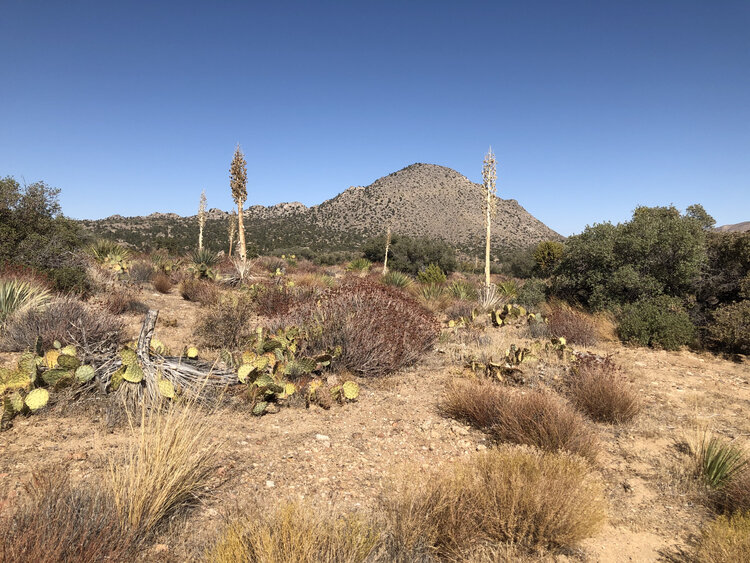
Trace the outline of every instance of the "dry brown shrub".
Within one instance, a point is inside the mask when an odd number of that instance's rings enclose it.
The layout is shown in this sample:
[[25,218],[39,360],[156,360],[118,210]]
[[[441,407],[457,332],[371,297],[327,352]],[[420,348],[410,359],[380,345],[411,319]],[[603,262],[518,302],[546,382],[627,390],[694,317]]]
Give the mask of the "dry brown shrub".
[[339,365],[353,372],[370,377],[385,375],[417,361],[434,343],[440,332],[440,326],[432,314],[399,290],[362,279],[351,279],[340,286],[326,291],[317,302],[304,303],[279,320],[282,325],[306,328],[306,335],[301,352],[318,353],[322,350],[333,350],[340,347],[341,353],[337,360]]
[[133,437],[125,459],[111,459],[109,473],[114,505],[120,520],[129,529],[138,530],[143,537],[148,537],[178,511],[196,503],[205,493],[214,473],[219,445],[210,439],[214,423],[211,416],[201,411],[193,402],[181,407],[173,406],[164,410],[143,408],[139,427],[131,420],[131,430]]
[[6,351],[21,351],[35,348],[38,336],[40,337],[43,349],[51,348],[55,339],[64,344],[81,344],[86,343],[90,346],[114,347],[119,343],[123,326],[121,320],[106,311],[83,302],[71,296],[56,298],[41,309],[24,311],[9,317],[4,328],[4,334],[0,343]]
[[271,318],[286,315],[295,302],[295,296],[293,291],[286,285],[282,283],[266,283],[259,285],[254,299],[256,312],[260,315]]
[[160,272],[151,277],[151,281],[152,285],[157,292],[164,294],[169,294],[171,291],[173,285],[171,279],[164,272]]
[[566,392],[574,406],[596,421],[613,424],[619,424],[628,422],[638,415],[641,409],[641,403],[637,392],[625,378],[620,369],[609,356],[602,358],[591,355],[586,355],[579,358],[571,373],[566,386]]
[[457,380],[449,385],[440,406],[445,415],[464,421],[486,432],[496,441],[533,446],[549,452],[566,451],[594,461],[598,450],[598,442],[583,417],[561,398],[536,390],[521,390],[479,380]]
[[724,487],[719,491],[718,498],[720,508],[728,513],[743,512],[750,514],[750,466],[746,465],[743,469],[731,477]]
[[179,292],[183,299],[205,305],[216,303],[219,300],[220,292],[216,285],[210,281],[192,278],[186,278],[179,283]]
[[331,562],[351,563],[364,562],[378,543],[379,535],[371,521],[359,515],[337,516],[327,511],[314,510],[310,507],[296,503],[284,503],[271,512],[256,511],[252,514],[231,520],[222,532],[216,543],[207,553],[205,559],[213,563],[242,563],[250,561],[269,563],[308,563]]
[[61,470],[49,470],[45,472],[34,474],[21,503],[13,512],[0,517],[0,560],[10,563],[45,562],[66,562],[95,563],[108,561],[115,562],[133,560],[138,544],[137,535],[121,526],[111,498],[95,483],[83,483],[75,486],[71,485],[65,472]]
[[586,346],[594,345],[599,341],[600,327],[601,322],[596,320],[594,316],[580,310],[576,309],[561,301],[554,301],[549,304],[548,311],[548,324],[549,330],[553,337],[563,337],[571,344]]
[[114,315],[120,315],[130,311],[137,311],[146,308],[138,299],[137,293],[131,288],[115,284],[111,284],[100,291],[90,302]]
[[506,543],[529,547],[571,547],[600,530],[606,518],[602,484],[591,474],[588,464],[579,457],[568,454],[549,454],[528,447],[503,447],[476,454],[444,472],[402,480],[384,500],[384,507],[394,559],[409,560],[397,554],[417,554],[426,552],[448,560],[462,559],[466,553],[484,544]]
[[698,545],[695,560],[704,563],[733,563],[750,561],[750,513],[737,513],[729,517],[720,516],[703,530]]
[[250,323],[254,308],[253,302],[247,295],[240,293],[228,293],[203,310],[194,330],[195,335],[201,343],[210,348],[220,348],[235,351],[245,345],[251,334]]

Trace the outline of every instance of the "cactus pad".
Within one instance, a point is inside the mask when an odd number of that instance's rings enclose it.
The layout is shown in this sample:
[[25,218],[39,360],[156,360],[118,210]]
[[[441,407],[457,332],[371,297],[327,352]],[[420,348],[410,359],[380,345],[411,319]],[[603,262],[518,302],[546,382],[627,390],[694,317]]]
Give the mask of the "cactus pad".
[[95,371],[93,367],[89,365],[81,365],[76,369],[75,374],[76,378],[79,382],[84,383],[89,381],[95,376]]
[[195,359],[198,357],[199,353],[198,348],[193,346],[187,348],[186,354],[189,359]]
[[66,369],[70,369],[75,370],[80,366],[80,362],[77,357],[63,353],[58,357],[57,362],[60,368]]
[[31,391],[26,397],[24,401],[26,405],[32,412],[37,410],[47,405],[49,398],[49,393],[46,389],[38,388]]
[[347,381],[343,383],[342,388],[343,394],[346,399],[352,401],[357,399],[359,395],[359,386],[356,382],[352,381]]
[[140,383],[143,379],[144,375],[143,371],[140,366],[136,363],[128,366],[123,374],[123,379],[131,383]]
[[128,348],[125,348],[120,351],[120,355],[123,365],[127,366],[136,365],[138,360],[137,355],[135,351]]
[[169,381],[165,379],[160,379],[157,383],[160,394],[164,397],[170,399],[175,399],[175,390],[173,384]]

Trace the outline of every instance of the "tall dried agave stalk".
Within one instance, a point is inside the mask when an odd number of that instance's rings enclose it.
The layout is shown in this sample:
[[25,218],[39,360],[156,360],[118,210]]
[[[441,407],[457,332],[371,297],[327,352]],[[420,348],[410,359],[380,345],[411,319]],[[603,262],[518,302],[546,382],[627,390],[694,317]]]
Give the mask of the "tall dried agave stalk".
[[230,184],[233,198],[238,208],[239,251],[241,260],[246,260],[246,247],[243,217],[244,213],[243,209],[247,196],[247,178],[246,161],[242,152],[239,143],[236,148],[230,169]]
[[487,154],[484,159],[482,168],[483,186],[485,198],[484,204],[486,235],[485,262],[485,286],[490,286],[490,253],[491,231],[491,220],[496,212],[496,162],[495,157],[490,146]]
[[387,231],[386,240],[384,260],[383,269],[383,275],[387,274],[388,270],[387,268],[388,254],[391,241],[391,228],[389,227]]
[[237,216],[235,211],[233,211],[229,216],[228,232],[229,246],[228,256],[231,257],[234,245],[234,240],[236,235],[237,229]]
[[204,189],[201,194],[198,213],[199,230],[199,234],[198,249],[201,250],[203,249],[203,233],[206,221],[206,209],[207,199]]

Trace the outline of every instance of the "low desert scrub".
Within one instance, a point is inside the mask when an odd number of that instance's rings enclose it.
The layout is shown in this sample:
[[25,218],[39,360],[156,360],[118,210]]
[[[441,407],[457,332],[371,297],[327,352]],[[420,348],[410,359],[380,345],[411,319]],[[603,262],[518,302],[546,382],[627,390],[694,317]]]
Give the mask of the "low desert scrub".
[[601,484],[592,474],[585,460],[569,454],[549,454],[527,447],[503,447],[476,454],[441,473],[404,479],[383,502],[393,560],[413,560],[397,554],[430,553],[442,559],[455,560],[479,546],[504,543],[531,548],[543,547],[550,548],[571,547],[600,530],[606,518],[606,505]]
[[112,488],[114,505],[121,522],[130,530],[137,530],[141,536],[148,537],[180,510],[194,504],[203,496],[215,470],[219,446],[211,441],[210,435],[213,429],[213,419],[194,404],[188,404],[181,407],[173,406],[164,410],[158,409],[149,410],[143,407],[139,426],[130,420],[132,439],[125,459],[110,459],[109,478]]
[[593,355],[581,357],[576,363],[566,383],[566,393],[574,406],[595,421],[613,424],[619,424],[629,422],[640,412],[641,407],[638,393],[625,378],[621,371],[610,357],[602,358]]
[[718,503],[721,509],[727,513],[742,512],[750,513],[750,465],[746,465],[739,471],[735,472],[722,488],[717,496]]
[[180,282],[179,287],[179,291],[182,298],[188,301],[195,302],[205,305],[215,303],[219,300],[220,292],[214,283],[203,279],[187,278]]
[[750,513],[738,513],[731,516],[721,516],[707,526],[702,532],[698,544],[695,560],[704,563],[734,563],[742,561],[750,561]]
[[127,277],[131,282],[140,283],[145,283],[149,282],[154,273],[154,265],[146,260],[136,260],[131,265],[128,271]]
[[365,280],[358,279],[349,281],[324,293],[317,302],[302,304],[278,321],[287,326],[296,326],[305,329],[306,335],[301,352],[318,353],[322,350],[333,350],[340,346],[341,353],[336,360],[339,365],[353,372],[369,377],[385,375],[417,361],[435,342],[440,332],[440,327],[432,314],[399,290]]
[[459,300],[470,301],[475,301],[478,297],[477,291],[473,284],[464,279],[457,279],[448,286],[448,290],[452,297]]
[[207,553],[205,558],[208,563],[241,563],[252,561],[267,563],[308,563],[331,562],[354,563],[365,561],[378,543],[379,535],[371,521],[357,515],[337,516],[327,511],[319,511],[298,503],[284,503],[270,513],[257,510],[251,515],[232,519],[223,530],[216,543]]
[[50,300],[51,296],[50,291],[42,285],[29,281],[8,278],[6,279],[0,279],[0,325],[4,322],[8,316],[16,312],[22,311],[26,309],[33,309],[37,308]]
[[533,446],[549,452],[566,451],[591,460],[595,459],[598,448],[597,440],[583,417],[561,398],[536,390],[522,391],[487,381],[473,380],[457,380],[449,385],[440,406],[443,413],[447,416],[465,421],[490,435],[496,441]]
[[418,303],[427,309],[434,312],[444,311],[452,302],[452,297],[448,290],[442,285],[430,283],[428,284],[416,284],[409,286],[409,290],[415,297]]
[[287,314],[295,301],[295,296],[293,291],[286,284],[280,283],[267,283],[254,286],[257,288],[254,299],[255,310],[259,315],[271,318]]
[[146,307],[138,301],[136,293],[133,289],[119,285],[112,284],[102,289],[94,298],[90,301],[113,315],[120,315],[130,311],[136,311]]
[[194,332],[198,339],[207,347],[237,350],[245,344],[251,333],[250,326],[250,320],[253,313],[254,305],[249,296],[241,293],[227,293],[203,310],[197,323]]
[[137,536],[127,531],[121,526],[111,498],[95,483],[82,483],[75,486],[71,485],[66,474],[59,469],[34,474],[24,494],[13,512],[0,517],[0,560],[9,563],[44,562],[78,562],[83,563],[116,562],[133,559],[137,545]]
[[164,294],[168,294],[171,292],[173,284],[169,276],[162,272],[158,272],[151,277],[151,282],[154,289],[158,292]]
[[2,347],[10,351],[22,351],[28,349],[35,349],[38,337],[44,349],[50,349],[56,339],[64,344],[84,344],[95,345],[106,348],[117,345],[122,331],[122,323],[118,318],[107,312],[82,302],[72,296],[56,298],[40,309],[34,310],[28,309],[11,316],[7,320],[2,341]]
[[576,309],[561,301],[550,302],[547,315],[549,331],[554,338],[564,337],[569,343],[584,346],[589,346],[598,343],[601,329],[597,320],[594,316],[580,310]]

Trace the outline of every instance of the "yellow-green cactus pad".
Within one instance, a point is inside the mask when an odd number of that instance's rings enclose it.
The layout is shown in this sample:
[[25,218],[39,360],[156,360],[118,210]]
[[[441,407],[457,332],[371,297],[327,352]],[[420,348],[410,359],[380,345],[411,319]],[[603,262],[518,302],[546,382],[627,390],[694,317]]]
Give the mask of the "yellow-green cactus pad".
[[95,371],[93,367],[89,365],[82,365],[77,368],[75,372],[76,379],[80,382],[83,383],[90,381],[95,375]]
[[73,356],[77,356],[77,351],[76,347],[72,345],[64,346],[61,350],[61,354],[63,354]]
[[360,389],[358,384],[353,381],[347,381],[343,384],[342,388],[344,396],[347,400],[355,400],[358,398]]
[[162,342],[155,338],[152,338],[150,345],[151,351],[158,354],[163,355],[167,352],[167,348]]
[[131,383],[139,383],[143,380],[144,374],[142,369],[138,364],[128,365],[123,375],[123,379]]
[[257,354],[251,351],[246,351],[244,352],[243,352],[241,360],[243,365],[244,364],[249,364],[253,362],[258,356]]
[[242,383],[246,383],[249,376],[254,370],[253,366],[250,364],[242,364],[238,370],[238,380]]
[[8,396],[10,403],[9,403],[15,413],[19,412],[23,409],[24,405],[24,400],[22,395],[17,391],[15,391]]
[[291,383],[286,383],[284,387],[284,391],[285,395],[289,396],[293,395],[296,391],[296,387],[295,384]]
[[66,369],[70,369],[75,370],[80,366],[80,362],[77,357],[63,353],[58,357],[57,362],[60,368]]
[[45,353],[44,359],[44,363],[47,368],[51,369],[57,367],[57,361],[61,353],[58,349],[51,349]]
[[120,386],[124,380],[123,376],[127,368],[128,367],[123,365],[114,372],[111,377],[111,387],[112,391],[116,391]]
[[165,379],[160,379],[157,383],[160,394],[164,397],[170,399],[175,399],[175,390],[173,384],[169,381]]
[[265,411],[268,404],[266,401],[260,401],[255,404],[252,411],[253,415],[259,416],[262,415]]
[[188,358],[193,359],[197,358],[199,354],[199,352],[197,348],[193,346],[192,346],[187,349],[187,353],[186,353]]
[[31,391],[26,397],[24,401],[26,405],[31,411],[35,411],[46,406],[49,400],[49,393],[46,389],[38,388]]
[[120,351],[120,355],[123,365],[127,366],[136,365],[138,360],[136,352],[128,348],[124,348],[124,349]]

